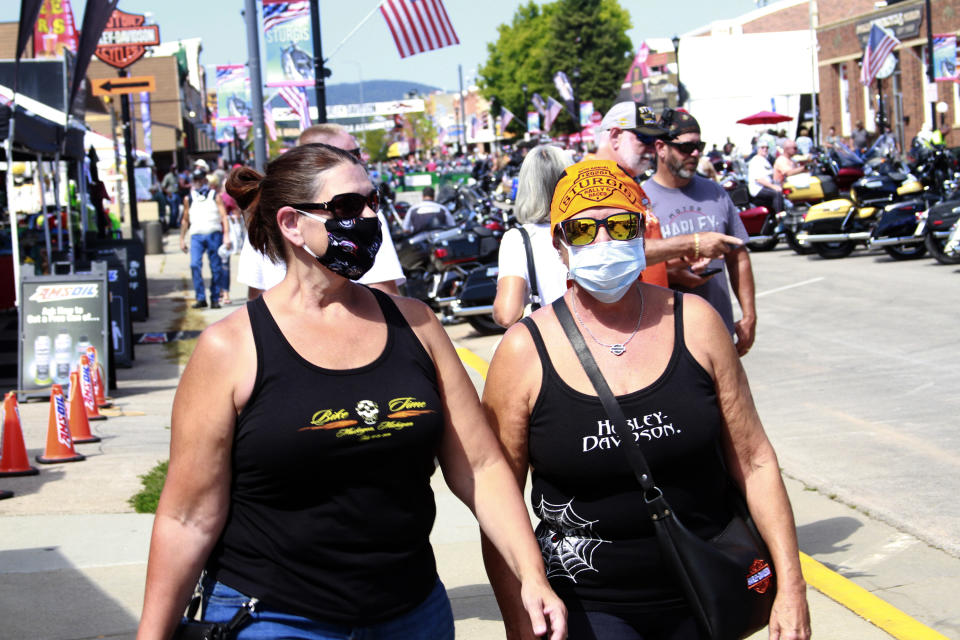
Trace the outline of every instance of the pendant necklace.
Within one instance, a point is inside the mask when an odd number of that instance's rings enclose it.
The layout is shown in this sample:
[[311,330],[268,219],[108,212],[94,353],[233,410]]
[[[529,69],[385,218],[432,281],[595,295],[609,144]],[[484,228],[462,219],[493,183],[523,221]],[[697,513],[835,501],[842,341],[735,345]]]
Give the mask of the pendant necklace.
[[576,302],[576,296],[571,293],[571,298],[573,311],[576,318],[594,342],[604,347],[607,347],[612,354],[616,356],[622,355],[626,350],[626,346],[638,332],[642,322],[644,307],[644,298],[640,290],[641,306],[637,324],[635,328],[628,338],[622,343],[607,344],[600,341],[583,321],[578,312]]

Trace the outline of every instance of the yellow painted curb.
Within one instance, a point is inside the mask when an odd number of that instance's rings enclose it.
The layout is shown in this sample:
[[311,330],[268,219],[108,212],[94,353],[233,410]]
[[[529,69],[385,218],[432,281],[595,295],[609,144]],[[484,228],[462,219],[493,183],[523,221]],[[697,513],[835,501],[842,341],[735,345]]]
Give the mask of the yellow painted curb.
[[803,574],[807,583],[828,597],[854,612],[892,636],[901,640],[950,640],[947,637],[922,624],[858,585],[828,568],[801,551],[800,557]]
[[488,367],[488,363],[482,358],[468,349],[460,347],[455,350],[463,363],[473,369],[485,380],[487,375]]

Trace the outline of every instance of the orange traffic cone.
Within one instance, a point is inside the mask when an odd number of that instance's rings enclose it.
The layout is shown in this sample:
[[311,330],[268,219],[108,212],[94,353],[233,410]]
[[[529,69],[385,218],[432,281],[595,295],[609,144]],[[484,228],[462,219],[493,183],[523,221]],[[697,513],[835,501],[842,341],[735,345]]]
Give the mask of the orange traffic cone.
[[35,475],[39,473],[37,469],[29,464],[28,458],[23,437],[16,394],[12,391],[7,393],[3,401],[2,414],[3,431],[2,442],[2,456],[0,456],[0,476],[16,476]]
[[112,403],[106,399],[103,381],[102,369],[99,364],[97,352],[95,347],[91,345],[86,348],[86,354],[90,363],[92,380],[93,384],[95,401],[97,407],[102,408],[110,407]]
[[105,420],[106,416],[100,414],[97,405],[94,393],[90,363],[86,355],[81,355],[78,367],[79,371],[79,385],[88,420]]
[[50,410],[48,425],[48,434],[46,448],[44,455],[35,457],[37,461],[44,464],[60,463],[85,460],[85,456],[75,451],[68,421],[66,402],[64,398],[62,387],[55,383],[51,388]]
[[101,438],[95,436],[91,433],[89,424],[79,382],[79,372],[73,371],[70,375],[69,410],[69,418],[68,422],[74,443],[87,443],[100,442]]

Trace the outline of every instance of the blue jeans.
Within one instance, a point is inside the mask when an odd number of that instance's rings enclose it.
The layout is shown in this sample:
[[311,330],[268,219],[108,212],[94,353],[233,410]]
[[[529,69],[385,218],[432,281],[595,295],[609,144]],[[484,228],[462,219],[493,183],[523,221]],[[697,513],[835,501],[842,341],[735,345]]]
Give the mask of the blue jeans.
[[[251,622],[239,631],[236,640],[253,640],[287,638],[305,640],[454,640],[454,624],[451,606],[442,582],[438,579],[434,589],[423,602],[411,611],[384,622],[368,626],[354,627],[321,622],[298,616],[277,611],[258,604]],[[223,583],[205,579],[203,603],[203,620],[209,622],[225,622],[231,619],[236,612],[249,598]]]
[[222,275],[221,271],[222,263],[217,250],[222,243],[222,232],[218,231],[208,234],[196,234],[190,236],[190,253],[191,259],[190,264],[195,295],[198,302],[205,300],[205,293],[202,270],[203,256],[206,252],[211,272],[211,283],[210,288],[211,302],[219,302]]
[[169,227],[178,227],[180,216],[180,209],[181,199],[177,193],[165,196],[170,209],[169,216]]

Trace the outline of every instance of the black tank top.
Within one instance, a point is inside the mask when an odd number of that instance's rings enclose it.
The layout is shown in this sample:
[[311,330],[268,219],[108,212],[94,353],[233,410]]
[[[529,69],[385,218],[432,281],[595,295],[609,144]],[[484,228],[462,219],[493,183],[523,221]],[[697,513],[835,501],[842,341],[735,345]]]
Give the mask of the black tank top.
[[385,620],[410,610],[424,600],[437,582],[437,572],[429,537],[436,511],[430,481],[444,420],[434,363],[389,296],[372,289],[385,318],[389,335],[384,350],[372,363],[355,369],[333,370],[317,367],[301,357],[286,340],[261,297],[247,304],[257,355],[257,375],[250,399],[238,418],[233,443],[229,518],[206,567],[214,578],[283,612],[346,625],[365,625]]
[[[580,393],[565,383],[554,369],[536,324],[528,318],[522,320],[531,332],[543,369],[541,388],[530,419],[529,457],[532,468],[531,504],[540,522],[536,529],[551,585],[571,609],[632,613],[683,608],[684,599],[661,560],[653,528],[640,491],[617,434],[596,396]],[[640,444],[656,482],[684,524],[705,539],[718,534],[733,514],[728,502],[728,481],[717,445],[722,422],[712,378],[687,350],[683,339],[682,296],[675,297],[673,351],[664,373],[648,387],[617,397],[634,437]]]

